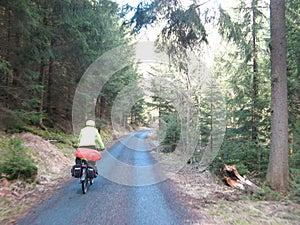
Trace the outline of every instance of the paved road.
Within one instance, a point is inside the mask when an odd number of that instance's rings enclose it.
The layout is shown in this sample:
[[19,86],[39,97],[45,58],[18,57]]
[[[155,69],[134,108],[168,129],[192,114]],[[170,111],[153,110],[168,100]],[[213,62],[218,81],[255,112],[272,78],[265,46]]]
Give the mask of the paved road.
[[[155,184],[147,185],[138,185],[144,184],[147,180],[141,182],[137,181],[146,178],[136,172],[139,168],[146,167],[155,163],[148,151],[146,151],[145,139],[149,131],[142,131],[131,134],[108,150],[107,154],[103,154],[103,159],[98,162],[98,168],[103,172],[102,176],[98,176],[95,180],[93,185],[89,187],[87,194],[83,195],[81,191],[81,187],[78,179],[72,179],[57,193],[48,200],[36,208],[31,210],[30,214],[25,218],[16,222],[21,225],[35,224],[46,225],[69,225],[67,224],[107,225],[111,224],[146,225],[192,224],[196,220],[194,216],[189,214],[183,205],[178,202],[179,197],[170,182],[166,181]],[[131,165],[136,168],[130,172],[133,174],[124,174],[124,179],[120,178],[120,182],[114,182],[109,179],[112,174],[117,174],[113,179],[119,179],[118,176],[122,176],[121,172],[115,170],[113,159],[117,159],[126,165]],[[148,171],[146,175],[152,183],[156,174],[152,174]],[[135,184],[135,186],[125,184],[131,184]]]

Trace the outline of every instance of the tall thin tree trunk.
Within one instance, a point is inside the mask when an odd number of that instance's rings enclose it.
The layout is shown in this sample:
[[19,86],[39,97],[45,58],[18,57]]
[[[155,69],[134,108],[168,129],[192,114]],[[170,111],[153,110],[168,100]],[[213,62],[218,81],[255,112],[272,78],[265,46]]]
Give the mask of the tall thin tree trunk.
[[288,114],[287,91],[287,75],[286,52],[286,36],[285,13],[285,0],[270,0],[271,39],[270,47],[271,53],[271,75],[272,79],[271,94],[271,147],[267,175],[267,179],[270,183],[271,188],[278,191],[286,192],[289,185],[288,149]]
[[105,96],[101,96],[100,99],[100,118],[101,120],[105,120],[106,119],[106,115],[107,109],[106,100]]
[[44,104],[45,91],[44,93],[45,82],[46,76],[45,72],[45,68],[46,66],[44,61],[42,61],[40,67],[40,84],[43,88],[40,93],[40,100],[38,112],[39,112],[39,119],[38,124],[41,128],[45,127],[43,125],[43,118]]
[[48,112],[50,117],[51,117],[53,112],[52,108],[53,110],[52,101],[52,90],[53,80],[54,60],[51,58],[49,62],[48,76],[48,80],[47,97],[47,112]]
[[258,85],[258,81],[257,77],[258,73],[257,58],[256,39],[256,12],[257,0],[252,0],[252,46],[253,50],[252,57],[252,140],[257,141],[257,136],[258,136],[256,115],[257,111],[257,101]]
[[[54,108],[52,100],[53,96],[53,92],[54,74],[54,66],[55,60],[54,56],[50,56],[49,59],[48,73],[47,98],[47,112],[49,117],[51,118],[53,115],[53,108]],[[55,47],[54,44],[55,42],[53,38],[50,41],[50,48],[52,51]],[[49,26],[53,27],[52,22]]]
[[[11,19],[11,15],[10,8],[6,8],[5,10],[5,14],[7,17],[6,26],[7,24],[7,38],[6,43],[7,41],[6,52],[6,60],[9,61],[10,59],[10,48],[11,34],[12,24]],[[10,97],[8,93],[6,91],[5,102],[5,107],[8,108],[9,108],[10,104],[8,104],[12,101],[10,101]],[[9,90],[10,80],[9,76],[7,74],[6,79],[6,86],[7,90]]]

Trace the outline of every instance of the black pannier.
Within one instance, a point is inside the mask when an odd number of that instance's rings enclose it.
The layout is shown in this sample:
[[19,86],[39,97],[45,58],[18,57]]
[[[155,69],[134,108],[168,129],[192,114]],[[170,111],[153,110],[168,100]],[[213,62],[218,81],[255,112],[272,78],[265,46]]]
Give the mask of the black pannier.
[[94,178],[95,176],[95,171],[92,167],[88,167],[88,173],[87,174],[88,178]]
[[78,165],[74,165],[71,170],[72,176],[76,178],[80,178],[81,172],[81,165],[77,164]]

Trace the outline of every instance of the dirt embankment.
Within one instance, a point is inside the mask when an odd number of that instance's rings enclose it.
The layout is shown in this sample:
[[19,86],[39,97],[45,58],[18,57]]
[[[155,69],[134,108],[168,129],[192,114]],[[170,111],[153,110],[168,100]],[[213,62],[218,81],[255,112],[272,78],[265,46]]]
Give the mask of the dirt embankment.
[[16,219],[24,213],[30,208],[50,197],[53,192],[58,188],[64,179],[70,178],[70,168],[74,161],[71,156],[73,149],[65,150],[65,154],[54,145],[38,136],[29,133],[15,134],[13,137],[19,138],[23,141],[24,145],[28,147],[31,153],[33,159],[38,168],[38,173],[35,182],[30,184],[20,180],[10,182],[5,178],[0,179],[0,209],[0,224],[12,224],[16,222]]

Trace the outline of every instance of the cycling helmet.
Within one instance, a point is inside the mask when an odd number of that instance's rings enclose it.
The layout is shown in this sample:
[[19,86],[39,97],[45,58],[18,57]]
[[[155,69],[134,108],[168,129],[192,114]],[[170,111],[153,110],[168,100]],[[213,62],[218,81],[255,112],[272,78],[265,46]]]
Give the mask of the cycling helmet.
[[87,120],[86,122],[86,126],[96,127],[95,126],[95,121],[91,120]]

